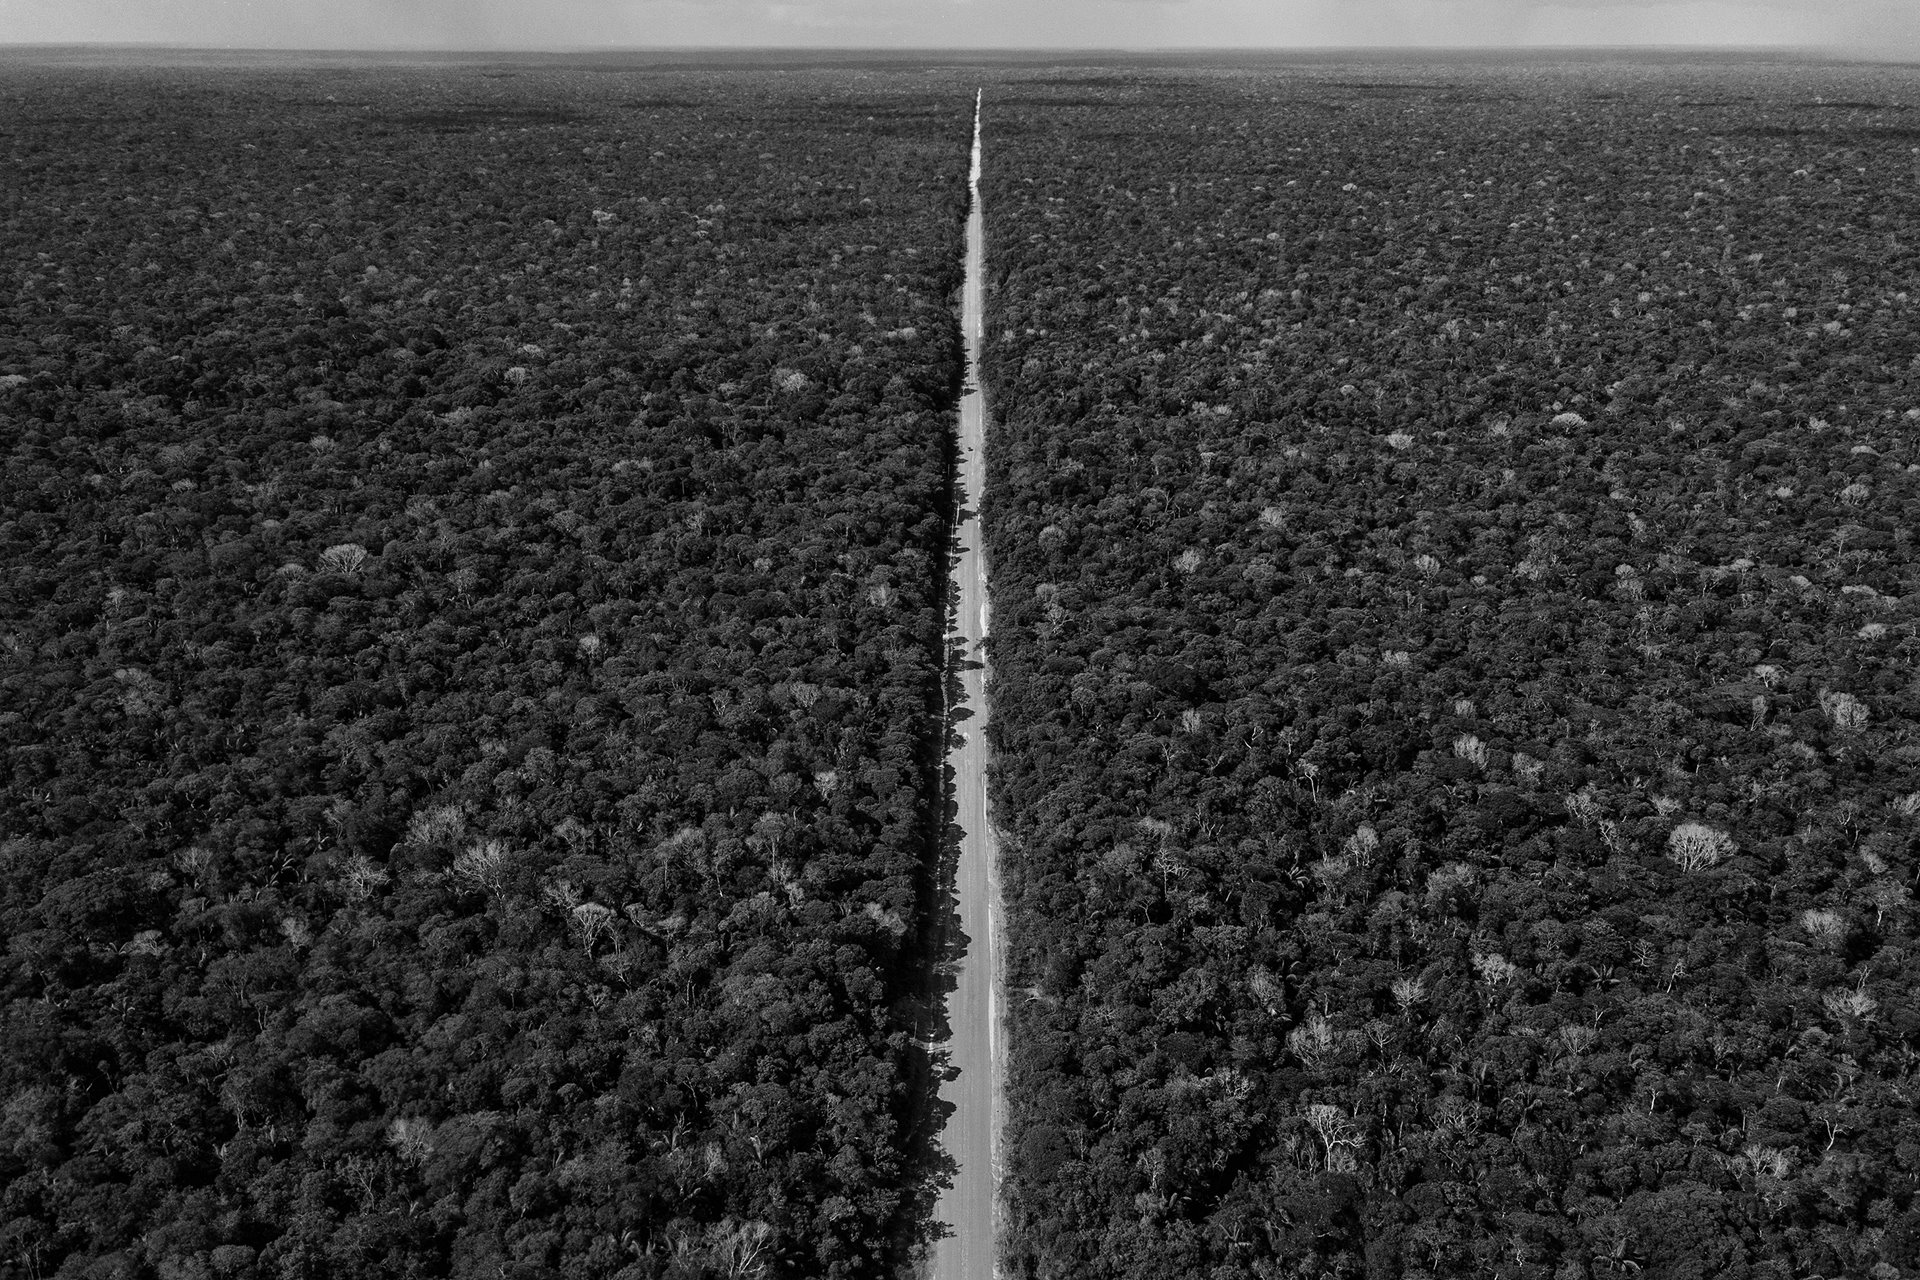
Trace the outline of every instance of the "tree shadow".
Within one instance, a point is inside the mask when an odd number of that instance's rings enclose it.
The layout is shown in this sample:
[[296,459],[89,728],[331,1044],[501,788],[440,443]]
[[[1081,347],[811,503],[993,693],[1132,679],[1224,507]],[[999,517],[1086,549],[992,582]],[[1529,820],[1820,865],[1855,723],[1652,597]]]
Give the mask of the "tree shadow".
[[921,800],[927,821],[929,855],[919,889],[918,933],[903,953],[898,1022],[912,1033],[902,1057],[902,1103],[899,1114],[905,1192],[891,1243],[899,1274],[929,1274],[932,1244],[951,1232],[934,1218],[940,1195],[952,1186],[958,1167],[941,1140],[955,1106],[939,1097],[940,1086],[957,1075],[947,1049],[953,1031],[946,1007],[957,988],[959,969],[973,941],[960,926],[956,882],[962,839],[950,753],[963,739],[962,723],[978,718],[980,709],[969,704],[964,676],[986,665],[969,654],[970,645],[957,625],[961,592],[954,578],[965,557],[959,535],[963,522],[976,518],[976,510],[961,505],[957,416],[947,441],[948,493],[946,556],[930,558],[942,573],[946,619],[942,634],[943,658],[939,689],[939,731],[922,749],[939,752],[923,771],[927,786]]

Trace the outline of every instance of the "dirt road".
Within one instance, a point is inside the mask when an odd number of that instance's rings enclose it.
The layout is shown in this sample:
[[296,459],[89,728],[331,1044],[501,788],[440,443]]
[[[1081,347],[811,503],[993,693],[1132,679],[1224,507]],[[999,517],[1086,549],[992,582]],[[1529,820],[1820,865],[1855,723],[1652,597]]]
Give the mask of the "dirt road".
[[934,1260],[934,1280],[991,1280],[996,1262],[995,1220],[999,1057],[998,929],[1000,925],[994,843],[986,809],[985,658],[981,643],[989,626],[986,581],[977,508],[984,481],[984,408],[976,377],[982,333],[983,226],[979,195],[981,154],[978,102],[970,177],[972,204],[968,225],[962,320],[967,352],[967,389],[960,404],[958,559],[954,569],[964,699],[955,708],[956,743],[948,753],[962,839],[955,884],[960,928],[968,941],[947,1011],[951,1037],[947,1047],[959,1075],[942,1087],[941,1096],[955,1107],[942,1138],[959,1167],[954,1185],[941,1199],[937,1214],[954,1232],[939,1243]]

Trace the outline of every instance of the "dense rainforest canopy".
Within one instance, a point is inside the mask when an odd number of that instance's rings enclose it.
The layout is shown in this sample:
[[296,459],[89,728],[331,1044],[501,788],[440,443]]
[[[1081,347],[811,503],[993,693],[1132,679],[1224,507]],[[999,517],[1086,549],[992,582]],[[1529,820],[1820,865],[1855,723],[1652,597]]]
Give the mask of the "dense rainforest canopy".
[[1920,1266],[1920,1000],[1912,897],[1920,807],[1914,524],[1920,517],[1920,247],[1910,72],[1399,64],[1037,81],[987,95],[992,705],[1011,917],[1008,1262],[1015,1276],[1892,1276]]
[[[690,66],[30,70],[0,77],[0,490],[0,1275],[185,1280],[384,1276],[879,1277],[912,1265],[941,1173],[926,981],[939,933],[940,749],[961,239],[974,70],[794,65],[742,74]],[[1913,531],[1920,509],[1916,82],[1902,70],[1660,64],[1008,65],[985,73],[994,786],[1011,914],[1005,1264],[1027,1277],[1872,1277],[1920,1271],[1920,970],[1913,901],[1920,808]]]
[[928,1228],[932,1064],[918,1038],[937,803],[951,412],[963,358],[949,297],[957,287],[973,95],[909,80],[492,70],[40,72],[11,68],[0,86],[0,451],[0,1273],[24,1277],[889,1275]]

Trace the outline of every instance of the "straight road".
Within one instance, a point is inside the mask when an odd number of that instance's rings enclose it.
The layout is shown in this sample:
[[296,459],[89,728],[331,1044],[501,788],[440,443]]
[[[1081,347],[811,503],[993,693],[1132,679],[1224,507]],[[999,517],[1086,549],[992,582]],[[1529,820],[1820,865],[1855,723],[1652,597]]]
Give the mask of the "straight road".
[[936,1214],[953,1232],[938,1243],[934,1261],[934,1280],[990,1280],[996,1271],[996,1216],[999,1059],[998,927],[1000,922],[994,841],[988,817],[985,779],[987,765],[984,638],[988,629],[986,574],[977,509],[984,482],[984,405],[978,385],[978,365],[983,329],[983,223],[980,200],[981,145],[978,95],[970,175],[971,207],[967,228],[962,323],[967,355],[966,389],[960,403],[955,582],[958,600],[957,635],[964,696],[954,709],[972,713],[954,720],[956,740],[947,754],[962,837],[955,882],[959,927],[968,941],[946,1012],[951,1038],[946,1047],[959,1076],[941,1086],[941,1098],[955,1106],[943,1135],[945,1148],[959,1164],[954,1184],[941,1198]]

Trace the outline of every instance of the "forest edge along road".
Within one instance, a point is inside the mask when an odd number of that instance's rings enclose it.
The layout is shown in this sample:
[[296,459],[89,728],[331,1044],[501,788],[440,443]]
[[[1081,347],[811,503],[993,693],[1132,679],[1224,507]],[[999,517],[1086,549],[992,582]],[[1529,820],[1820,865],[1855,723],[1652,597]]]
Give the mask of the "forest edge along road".
[[978,94],[969,179],[970,197],[961,317],[968,370],[959,412],[954,581],[956,590],[957,662],[963,695],[955,706],[971,713],[950,737],[948,756],[960,843],[954,889],[957,924],[967,942],[947,1008],[950,1038],[946,1047],[957,1074],[941,1086],[941,1099],[954,1107],[944,1131],[944,1146],[957,1165],[953,1186],[942,1195],[935,1214],[952,1232],[937,1243],[934,1262],[934,1280],[988,1280],[995,1273],[999,1058],[997,964],[999,911],[994,839],[988,815],[985,785],[987,762],[984,641],[989,621],[978,506],[984,483],[984,404],[977,377],[983,328],[983,223],[979,190],[981,168],[980,101]]

